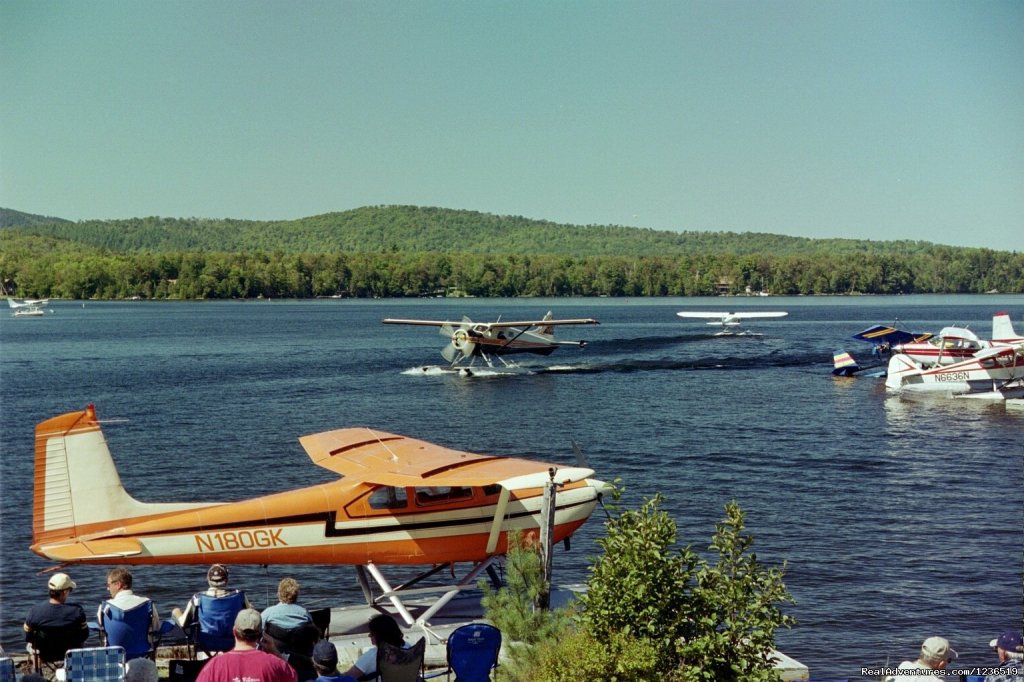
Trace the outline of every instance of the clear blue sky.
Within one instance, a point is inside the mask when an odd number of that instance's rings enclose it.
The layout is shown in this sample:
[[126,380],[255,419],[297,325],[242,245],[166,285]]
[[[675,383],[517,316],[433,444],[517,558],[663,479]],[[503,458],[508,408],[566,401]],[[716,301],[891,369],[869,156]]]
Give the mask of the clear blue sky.
[[0,0],[0,207],[73,219],[152,216],[266,219],[294,218],[376,204],[410,204],[475,210],[577,224],[615,224],[671,230],[735,230],[819,237],[906,239],[1024,251],[1024,3],[1019,0],[759,0],[635,2],[536,0],[271,1],[179,0],[86,1]]

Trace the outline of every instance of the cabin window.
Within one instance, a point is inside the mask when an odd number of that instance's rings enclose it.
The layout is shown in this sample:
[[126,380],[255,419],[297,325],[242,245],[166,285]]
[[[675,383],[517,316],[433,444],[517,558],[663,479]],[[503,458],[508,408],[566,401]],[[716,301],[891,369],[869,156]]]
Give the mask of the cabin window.
[[484,486],[483,491],[484,495],[487,496],[498,495],[501,490],[501,486],[494,484]]
[[431,487],[419,487],[415,488],[415,499],[418,506],[429,505],[445,503],[458,500],[468,499],[472,497],[472,489],[468,487],[433,486]]
[[392,487],[380,487],[374,490],[369,496],[368,501],[370,508],[375,510],[386,509],[399,509],[407,507],[407,497],[405,488]]

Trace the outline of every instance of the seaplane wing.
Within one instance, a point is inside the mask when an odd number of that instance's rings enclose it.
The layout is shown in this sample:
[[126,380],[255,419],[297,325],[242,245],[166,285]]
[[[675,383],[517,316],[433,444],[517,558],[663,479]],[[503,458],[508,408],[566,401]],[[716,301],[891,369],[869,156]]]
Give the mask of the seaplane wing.
[[771,318],[787,317],[788,312],[676,312],[677,316],[684,318],[705,319],[719,320],[724,323],[746,319]]
[[549,355],[562,345],[585,347],[586,341],[559,341],[554,338],[554,326],[600,324],[597,320],[589,318],[565,319],[554,319],[550,311],[541,320],[476,322],[465,316],[461,321],[445,320],[424,320],[388,318],[383,320],[384,324],[427,326],[438,327],[441,335],[449,338],[449,342],[441,351],[442,355],[453,367],[468,359],[470,364],[477,358],[481,358],[491,367],[494,357],[507,364],[500,356],[522,353]]
[[[676,313],[678,317],[689,319],[708,319],[707,325],[718,326],[724,328],[715,336],[732,335],[736,333],[725,328],[730,327],[739,327],[743,320],[752,319],[777,318],[788,316],[788,312],[691,312],[685,311]],[[754,334],[744,331],[738,335],[753,335],[758,336],[761,334]]]
[[[391,486],[474,486],[497,485],[514,489],[543,486],[549,475],[546,469],[532,461],[453,450],[424,441],[366,428],[349,428],[301,437],[300,442],[314,463],[344,476],[357,477],[371,484]],[[592,469],[575,467],[556,469],[556,483],[573,482],[586,479],[594,474]],[[532,486],[523,485],[530,480],[535,481]]]
[[46,307],[49,303],[49,299],[25,299],[20,302],[12,298],[7,299],[10,308],[15,309],[30,307]]
[[[502,328],[571,325],[582,325],[599,324],[598,320],[587,318],[577,319],[547,319],[528,321],[499,321],[483,323],[473,323],[477,326],[497,329]],[[456,327],[466,323],[466,318],[460,321],[442,320],[426,320],[388,318],[381,321],[385,324],[424,326],[434,326],[438,327],[449,326]]]
[[[459,562],[483,562],[506,551],[509,533],[538,531],[546,483],[558,486],[552,533],[553,543],[569,537],[592,513],[604,484],[591,478],[592,469],[457,451],[420,440],[366,428],[346,429],[304,436],[300,440],[313,462],[343,476],[328,483],[234,502],[147,503],[136,500],[123,488],[93,406],[41,422],[36,429],[32,552],[62,563],[197,563],[403,565],[430,565]],[[239,485],[257,473],[238,468]]]
[[919,332],[912,332],[885,325],[874,325],[852,336],[852,338],[878,345],[892,346],[909,343],[922,343],[933,337],[933,333]]

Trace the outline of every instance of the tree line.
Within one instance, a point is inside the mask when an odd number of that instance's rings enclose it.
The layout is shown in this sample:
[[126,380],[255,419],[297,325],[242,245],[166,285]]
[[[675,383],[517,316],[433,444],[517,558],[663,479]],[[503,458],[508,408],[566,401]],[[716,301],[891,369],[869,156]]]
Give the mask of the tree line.
[[1024,293],[1024,254],[977,249],[934,248],[925,253],[837,255],[713,254],[650,256],[584,256],[418,252],[373,252],[289,253],[282,251],[224,252],[179,251],[159,253],[140,252],[118,253],[34,236],[6,234],[0,241],[0,277],[9,293],[22,297],[85,299],[192,299],[350,297],[416,297],[463,294],[482,297],[544,296],[704,296],[766,291],[778,295],[958,293]]

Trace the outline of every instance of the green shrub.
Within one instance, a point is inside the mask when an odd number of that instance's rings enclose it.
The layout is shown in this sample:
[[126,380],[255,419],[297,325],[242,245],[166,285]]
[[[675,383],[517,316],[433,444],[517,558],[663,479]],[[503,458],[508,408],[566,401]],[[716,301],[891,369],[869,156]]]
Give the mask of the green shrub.
[[600,680],[604,682],[642,682],[659,679],[656,647],[649,641],[624,633],[613,633],[603,641],[599,641],[586,629],[568,628],[560,638],[539,644],[535,653],[535,666],[530,672],[528,679],[538,682],[578,682],[584,680]]

